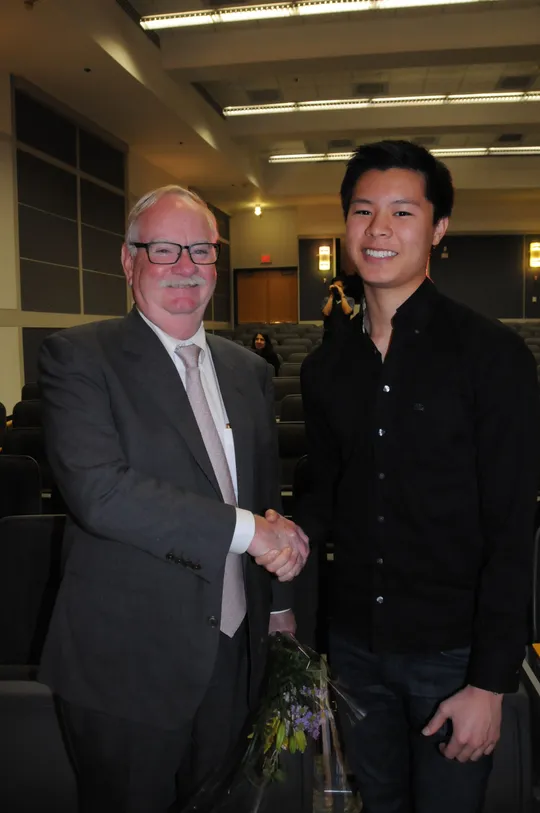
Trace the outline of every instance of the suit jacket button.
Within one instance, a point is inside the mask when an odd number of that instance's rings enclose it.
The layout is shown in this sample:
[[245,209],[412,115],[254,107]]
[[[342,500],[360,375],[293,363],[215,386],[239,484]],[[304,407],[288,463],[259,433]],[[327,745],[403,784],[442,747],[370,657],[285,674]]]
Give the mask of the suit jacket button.
[[192,565],[192,569],[197,571],[201,569],[201,565],[198,563],[193,563]]
[[166,554],[165,558],[169,561],[174,561],[175,559],[174,553],[170,552]]
[[210,616],[207,620],[209,625],[213,628],[216,628],[218,625],[218,621],[216,617],[214,616]]

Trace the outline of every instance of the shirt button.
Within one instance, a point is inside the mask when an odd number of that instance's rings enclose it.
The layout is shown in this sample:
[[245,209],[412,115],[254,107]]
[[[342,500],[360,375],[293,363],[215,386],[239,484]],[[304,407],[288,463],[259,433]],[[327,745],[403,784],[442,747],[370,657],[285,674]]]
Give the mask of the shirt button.
[[383,392],[385,393],[389,393],[391,388],[390,387],[389,385],[384,385],[383,388]]
[[218,622],[216,617],[214,616],[210,616],[207,620],[208,624],[213,628],[215,628],[218,626]]
[[416,335],[420,334],[420,330],[419,329],[415,329],[414,332]]
[[379,604],[383,604],[384,602],[384,598],[382,596],[378,596],[376,599],[376,602]]
[[383,523],[385,522],[385,517],[383,515],[379,515],[377,518],[378,523],[382,524]]
[[383,558],[380,557],[376,559],[376,564],[378,565],[382,565],[383,563]]
[[379,436],[381,437],[385,435],[386,430],[382,428],[379,428],[378,433]]
[[385,473],[381,472],[379,472],[378,477],[379,480],[384,480],[385,478]]

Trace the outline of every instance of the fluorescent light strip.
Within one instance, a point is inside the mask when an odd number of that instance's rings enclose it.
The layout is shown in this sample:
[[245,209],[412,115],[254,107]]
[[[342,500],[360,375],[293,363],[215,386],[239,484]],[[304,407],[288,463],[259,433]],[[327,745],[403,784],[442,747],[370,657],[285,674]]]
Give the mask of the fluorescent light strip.
[[233,106],[225,107],[222,113],[227,117],[276,114],[299,112],[313,112],[390,107],[401,107],[467,104],[540,102],[540,91],[472,94],[463,94],[387,97],[362,98],[335,100],[321,100],[260,105]]
[[161,30],[184,27],[284,18],[298,17],[327,14],[350,13],[365,11],[377,11],[444,6],[452,6],[500,2],[500,0],[306,0],[294,3],[283,3],[268,5],[254,5],[242,7],[227,7],[216,10],[183,12],[145,16],[140,19],[140,26],[147,30]]
[[[540,146],[522,146],[518,147],[483,147],[436,149],[430,150],[431,154],[440,158],[478,157],[501,156],[540,156]],[[277,154],[269,156],[268,162],[273,164],[296,163],[308,163],[348,161],[352,156],[353,152],[333,152],[329,153]]]

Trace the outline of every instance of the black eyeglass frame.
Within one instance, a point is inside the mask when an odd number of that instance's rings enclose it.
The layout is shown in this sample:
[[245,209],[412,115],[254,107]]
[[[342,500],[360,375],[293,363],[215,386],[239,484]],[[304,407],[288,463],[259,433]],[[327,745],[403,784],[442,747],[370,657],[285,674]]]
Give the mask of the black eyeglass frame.
[[[151,264],[162,265],[175,265],[180,259],[183,251],[187,250],[189,256],[192,262],[196,265],[212,265],[216,263],[220,255],[221,243],[200,242],[192,244],[191,246],[178,244],[167,241],[151,241],[149,242],[132,242],[128,245],[138,248],[144,248],[146,252],[148,259]],[[178,256],[173,262],[156,262],[150,258],[149,247],[153,245],[160,245],[175,246],[178,250]],[[194,259],[191,253],[191,249],[201,245],[214,247],[216,251],[216,258],[211,262],[202,262]]]

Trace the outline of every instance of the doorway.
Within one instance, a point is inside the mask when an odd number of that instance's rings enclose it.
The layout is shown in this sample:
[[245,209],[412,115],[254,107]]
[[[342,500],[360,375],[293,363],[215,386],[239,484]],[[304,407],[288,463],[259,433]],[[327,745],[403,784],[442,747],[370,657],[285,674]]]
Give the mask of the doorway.
[[235,272],[235,307],[236,323],[241,324],[260,322],[267,323],[289,322],[298,323],[298,285],[296,268],[283,268],[281,269],[242,269]]

